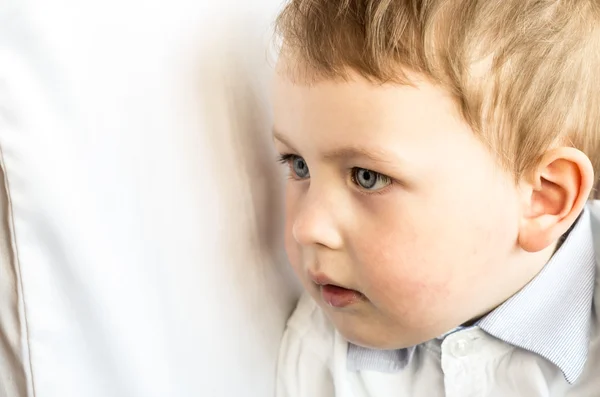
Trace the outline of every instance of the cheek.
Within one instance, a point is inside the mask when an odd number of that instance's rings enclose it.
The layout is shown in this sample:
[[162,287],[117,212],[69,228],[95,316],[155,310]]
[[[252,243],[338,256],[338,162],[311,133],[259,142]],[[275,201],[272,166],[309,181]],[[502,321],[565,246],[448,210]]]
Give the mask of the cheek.
[[502,199],[504,207],[495,206],[499,199],[472,194],[479,200],[466,201],[462,196],[458,198],[448,195],[433,195],[434,199],[422,198],[414,199],[404,197],[393,203],[384,203],[367,215],[361,214],[362,223],[355,229],[361,232],[354,234],[352,245],[356,272],[365,293],[381,314],[392,321],[397,320],[410,327],[423,329],[448,316],[448,307],[473,307],[472,296],[485,293],[487,286],[492,285],[502,268],[503,259],[512,248],[516,234],[515,223],[510,219],[514,210],[509,196],[505,193]]
[[374,252],[367,267],[371,269],[365,276],[369,281],[368,289],[374,293],[373,299],[381,302],[383,307],[388,307],[394,311],[407,312],[418,311],[420,307],[429,305],[434,302],[449,296],[450,280],[441,273],[437,271],[438,267],[434,258],[423,257],[419,252],[413,252],[408,248],[404,248],[397,244],[393,247],[383,245],[378,253]]
[[408,222],[400,224],[392,222],[383,223],[379,222],[370,232],[366,227],[363,236],[378,236],[378,238],[368,237],[360,241],[355,248],[359,256],[357,262],[361,264],[359,271],[361,279],[367,283],[366,288],[372,291],[375,300],[380,300],[388,306],[391,302],[395,308],[415,310],[415,305],[420,305],[432,299],[446,294],[447,278],[439,268],[439,262],[436,258],[435,252],[424,247],[430,244],[419,239],[417,230],[412,230],[407,226]]
[[404,214],[389,211],[376,217],[379,221],[363,226],[362,237],[354,242],[358,276],[364,283],[365,292],[374,305],[389,314],[404,315],[411,313],[423,313],[423,308],[431,306],[432,302],[445,299],[449,294],[450,287],[448,269],[440,265],[444,262],[430,242],[435,240],[431,234],[420,227],[421,223],[416,223]]

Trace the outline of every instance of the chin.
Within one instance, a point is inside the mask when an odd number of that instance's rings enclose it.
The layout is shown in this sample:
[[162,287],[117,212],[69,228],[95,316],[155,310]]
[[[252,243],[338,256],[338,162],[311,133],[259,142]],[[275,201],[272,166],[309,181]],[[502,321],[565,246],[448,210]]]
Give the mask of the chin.
[[383,340],[379,337],[370,335],[357,335],[354,333],[348,334],[341,332],[340,333],[345,339],[354,344],[360,346],[371,349],[384,350],[395,350],[404,348],[415,345],[397,340],[393,341]]
[[436,336],[428,337],[421,332],[414,331],[398,328],[390,329],[390,327],[380,326],[373,326],[374,321],[368,321],[365,319],[343,317],[334,315],[330,316],[337,331],[348,341],[356,345],[371,349],[386,350],[393,350],[405,348],[420,344],[435,337]]
[[398,338],[390,338],[386,336],[386,330],[370,326],[364,323],[355,325],[348,321],[339,322],[334,320],[335,329],[348,341],[356,345],[371,349],[386,350],[391,350],[409,347],[421,342],[411,343],[411,341],[405,340],[398,340]]

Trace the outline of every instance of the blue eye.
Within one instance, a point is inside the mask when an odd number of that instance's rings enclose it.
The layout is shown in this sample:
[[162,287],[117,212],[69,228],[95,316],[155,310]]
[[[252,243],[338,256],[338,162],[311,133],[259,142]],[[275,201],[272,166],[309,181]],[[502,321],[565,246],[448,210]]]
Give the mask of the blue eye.
[[306,162],[303,158],[296,155],[290,154],[283,154],[279,156],[279,162],[287,166],[291,173],[291,177],[298,179],[305,179],[311,176]]
[[366,190],[379,190],[387,186],[391,183],[391,178],[373,171],[367,169],[359,168],[355,168],[352,172],[352,178],[354,182],[360,187]]
[[298,156],[295,156],[289,160],[291,160],[291,168],[294,174],[299,178],[304,179],[309,177],[310,175],[308,167],[304,159]]

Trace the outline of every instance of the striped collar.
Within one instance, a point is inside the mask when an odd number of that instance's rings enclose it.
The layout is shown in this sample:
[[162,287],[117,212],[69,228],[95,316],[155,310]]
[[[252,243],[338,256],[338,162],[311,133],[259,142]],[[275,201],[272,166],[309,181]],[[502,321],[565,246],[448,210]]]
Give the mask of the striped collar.
[[[475,324],[487,333],[509,344],[535,353],[547,359],[560,369],[569,383],[574,383],[583,371],[588,354],[589,342],[592,319],[592,306],[595,283],[595,272],[596,266],[590,214],[586,209],[563,244],[539,274],[520,291]],[[368,349],[349,343],[348,347],[347,366],[350,371],[371,370],[385,372],[397,372],[409,364],[416,347],[396,350],[382,350]],[[442,339],[449,334],[458,331],[460,327],[440,337]]]

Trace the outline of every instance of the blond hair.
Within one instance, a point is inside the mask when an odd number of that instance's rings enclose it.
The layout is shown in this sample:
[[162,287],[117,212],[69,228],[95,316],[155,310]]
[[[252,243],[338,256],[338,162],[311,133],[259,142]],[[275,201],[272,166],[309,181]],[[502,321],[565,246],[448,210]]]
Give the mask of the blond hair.
[[557,143],[570,145],[584,152],[592,161],[596,175],[600,175],[600,0],[291,0],[279,15],[276,26],[284,48],[293,52],[312,73],[313,78],[347,78],[349,69],[374,82],[411,84],[403,70],[416,71],[448,90],[455,98],[464,118],[498,157],[501,164],[520,178],[535,166],[543,154]]

